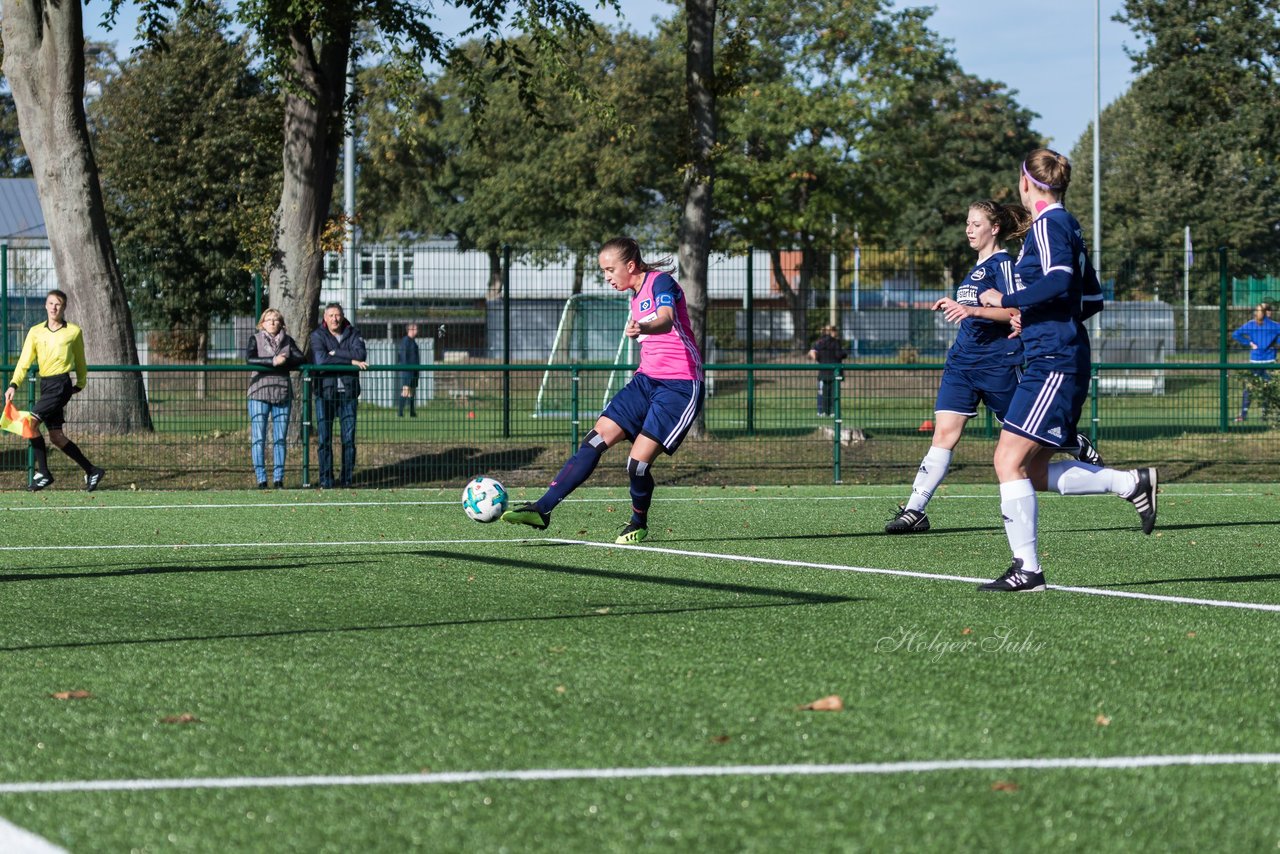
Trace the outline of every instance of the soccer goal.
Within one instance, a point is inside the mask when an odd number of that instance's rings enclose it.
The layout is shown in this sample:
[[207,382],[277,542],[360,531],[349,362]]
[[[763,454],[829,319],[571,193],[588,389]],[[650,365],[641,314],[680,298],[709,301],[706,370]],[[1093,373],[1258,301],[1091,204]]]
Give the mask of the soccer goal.
[[570,373],[551,367],[575,364],[609,364],[615,367],[610,371],[584,371],[579,374],[578,407],[580,416],[592,417],[603,411],[612,396],[629,378],[634,343],[624,335],[624,330],[629,313],[628,301],[614,297],[576,294],[569,297],[563,309],[537,395],[533,418],[562,418],[572,416],[573,384]]

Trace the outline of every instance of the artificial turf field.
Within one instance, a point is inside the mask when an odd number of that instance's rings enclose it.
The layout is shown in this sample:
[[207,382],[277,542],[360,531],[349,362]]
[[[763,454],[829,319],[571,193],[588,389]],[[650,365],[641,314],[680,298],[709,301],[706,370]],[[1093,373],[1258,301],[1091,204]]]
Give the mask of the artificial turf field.
[[[6,494],[0,593],[0,851],[128,851],[847,850],[1275,850],[1280,843],[1280,571],[1275,567],[1280,500],[1272,486],[1164,484],[1156,533],[1144,538],[1131,505],[1109,496],[1042,499],[1040,547],[1052,589],[1042,594],[981,594],[973,588],[1009,565],[994,487],[944,486],[930,507],[931,533],[897,538],[879,533],[906,487],[658,488],[648,540],[637,548],[611,544],[629,509],[625,490],[583,489],[557,510],[549,531],[468,522],[453,490]],[[830,694],[842,698],[841,712],[800,708]]]

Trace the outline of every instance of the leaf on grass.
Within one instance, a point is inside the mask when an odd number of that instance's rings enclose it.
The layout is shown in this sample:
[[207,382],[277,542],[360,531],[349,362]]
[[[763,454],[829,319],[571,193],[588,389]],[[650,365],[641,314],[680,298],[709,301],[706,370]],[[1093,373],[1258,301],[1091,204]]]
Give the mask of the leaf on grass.
[[166,724],[178,724],[201,723],[202,721],[194,715],[189,713],[182,713],[184,714],[167,716],[160,719],[160,722]]
[[723,735],[719,735],[711,737],[710,740],[712,743],[721,744],[729,743],[733,739],[728,735],[721,734]]
[[603,615],[610,613],[611,608],[607,607],[601,607],[603,608],[594,609],[593,613]]
[[1100,713],[1096,716],[1095,721],[1096,725],[1106,727],[1111,723],[1111,718],[1103,714]]
[[962,630],[961,634],[964,635],[968,635],[972,633],[972,629],[970,627],[966,627]]
[[54,693],[50,695],[52,698],[62,700],[74,700],[92,698],[91,692],[84,690],[68,690]]
[[1190,638],[1195,638],[1196,636],[1196,632],[1192,631],[1188,632],[1187,633],[1187,637]]
[[997,781],[991,785],[991,789],[995,791],[1014,792],[1019,790],[1018,784],[1008,781]]
[[557,685],[554,689],[556,693],[561,695],[565,694],[567,689],[564,685]]
[[582,536],[589,534],[587,529],[581,529],[577,531],[577,535]]
[[841,698],[837,695],[830,695],[800,707],[801,710],[820,711],[842,711],[844,707]]

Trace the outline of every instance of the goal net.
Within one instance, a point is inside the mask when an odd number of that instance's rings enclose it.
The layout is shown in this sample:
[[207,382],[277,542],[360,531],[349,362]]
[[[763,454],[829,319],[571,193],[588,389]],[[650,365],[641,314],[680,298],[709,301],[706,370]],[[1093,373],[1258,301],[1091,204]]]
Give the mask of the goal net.
[[555,367],[571,365],[613,365],[613,370],[583,371],[578,373],[577,406],[580,418],[592,418],[602,412],[611,398],[629,378],[634,344],[623,332],[629,313],[628,301],[616,297],[575,294],[568,299],[563,309],[537,395],[533,416],[539,418],[572,417],[574,386],[571,372]]

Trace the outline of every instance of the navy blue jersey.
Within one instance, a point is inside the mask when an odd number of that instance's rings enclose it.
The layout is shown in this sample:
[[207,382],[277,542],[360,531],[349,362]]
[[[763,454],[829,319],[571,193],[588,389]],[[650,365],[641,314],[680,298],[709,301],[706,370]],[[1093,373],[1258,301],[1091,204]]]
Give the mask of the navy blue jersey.
[[[962,368],[972,367],[1021,365],[1023,361],[1023,346],[1020,338],[1009,338],[1011,331],[1010,324],[977,317],[968,317],[961,321],[956,339],[948,353],[947,364]],[[979,295],[986,290],[997,289],[1002,294],[1013,293],[1012,261],[1005,251],[999,250],[974,266],[957,287],[954,301],[962,305],[980,307]]]
[[1014,268],[1014,293],[1003,298],[1002,306],[1020,308],[1022,312],[1022,335],[1027,361],[1040,358],[1053,360],[1059,372],[1088,373],[1091,362],[1090,342],[1083,320],[1102,310],[1101,288],[1088,256],[1079,224],[1059,203],[1046,207],[1035,219],[1026,237]]

